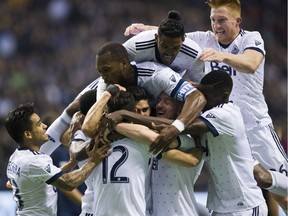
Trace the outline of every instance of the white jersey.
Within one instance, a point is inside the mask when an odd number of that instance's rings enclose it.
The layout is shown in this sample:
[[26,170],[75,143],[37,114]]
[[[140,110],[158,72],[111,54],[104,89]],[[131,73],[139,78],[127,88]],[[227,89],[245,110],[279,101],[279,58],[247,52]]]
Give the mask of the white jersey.
[[63,173],[61,169],[53,165],[51,157],[39,152],[30,150],[26,148],[19,148],[11,155],[8,164],[7,171],[7,175],[9,180],[12,185],[14,197],[17,205],[17,215],[30,216],[38,215],[45,216],[57,216],[57,192],[50,183],[60,177]]
[[[86,189],[83,196],[82,197],[81,208],[81,212],[80,216],[92,215],[93,213],[93,202],[94,198],[93,183],[93,176],[96,175],[95,171],[94,169],[90,175],[89,175],[85,181]],[[84,142],[90,139],[89,137],[85,136],[83,132],[81,130],[77,130],[74,135],[73,137],[73,141],[82,141]],[[89,160],[87,159],[78,162],[78,166],[81,167]]]
[[192,86],[188,81],[183,80],[181,76],[168,67],[159,63],[151,62],[144,62],[135,65],[134,69],[137,76],[137,85],[144,88],[156,99],[158,98],[159,94],[163,91],[169,95],[176,99],[184,102],[188,94],[189,94],[196,90],[196,88]]
[[150,156],[149,152],[149,145],[138,143],[125,137],[124,139],[118,140],[112,143],[111,149],[112,153],[109,157],[104,159],[95,169],[94,182],[93,181],[94,191],[94,196],[93,215],[102,216],[106,215],[121,216],[145,216],[146,205],[145,200],[145,179],[148,167],[148,161]]
[[[200,53],[201,55],[202,50],[197,43],[190,39],[186,37],[182,45],[178,54],[174,60],[169,66],[173,70],[178,73],[183,74],[187,71],[186,75],[191,81],[199,82],[204,75],[204,63],[199,59]],[[157,34],[157,30],[146,31],[142,32],[126,41],[123,45],[126,49],[128,53],[130,61],[134,61],[138,63],[149,61],[157,62],[162,63],[160,59],[155,37],[155,34]]]
[[[162,159],[158,160],[154,158],[153,160],[152,183],[152,198],[153,206],[152,215],[159,216],[184,216],[182,215],[199,216],[198,209],[194,194],[194,182],[195,182],[199,172],[202,168],[203,164],[203,160],[195,167],[189,167],[181,166],[171,162],[166,161]],[[187,150],[195,147],[194,139],[185,135],[180,135],[180,143],[179,150]]]
[[49,139],[41,146],[39,151],[47,155],[51,155],[61,144],[60,139],[62,135],[69,127],[71,121],[71,117],[67,114],[65,110],[64,110],[62,114],[49,126],[46,132],[46,134],[48,134]]
[[210,132],[205,134],[207,139],[205,144],[208,148],[208,155],[207,160],[213,181],[209,183],[207,205],[208,208],[218,212],[225,213],[239,211],[247,209],[251,209],[265,202],[260,188],[258,187],[253,175],[254,160],[252,156],[249,144],[247,139],[240,109],[230,102],[227,104],[222,104],[217,106],[212,109],[205,112],[200,117],[210,130]]
[[[136,76],[135,85],[145,88],[148,93],[156,100],[161,92],[163,91],[169,95],[176,99],[184,102],[188,94],[189,94],[196,90],[191,84],[183,79],[180,74],[176,73],[170,68],[162,64],[154,62],[145,62],[137,64],[135,62],[131,62],[134,68],[134,72]],[[103,82],[99,82],[98,88],[104,89],[105,87],[101,85],[107,85]],[[101,96],[97,93],[97,98]],[[153,99],[152,102],[153,104]]]
[[[220,68],[230,74],[233,81],[233,87],[230,98],[241,110],[243,117],[245,126],[247,130],[254,128],[258,125],[265,126],[273,122],[268,114],[268,108],[263,95],[264,67],[265,59],[264,59],[254,74],[243,73],[236,70],[230,66],[222,62],[205,62],[205,72],[207,73]],[[207,48],[212,48],[222,52],[236,54],[243,54],[246,49],[252,49],[262,53],[265,57],[264,42],[259,32],[253,31],[253,32],[241,30],[240,33],[228,47],[221,46],[216,40],[214,35],[211,31],[203,32],[198,31],[191,33],[187,33],[187,37],[197,42],[202,49]]]

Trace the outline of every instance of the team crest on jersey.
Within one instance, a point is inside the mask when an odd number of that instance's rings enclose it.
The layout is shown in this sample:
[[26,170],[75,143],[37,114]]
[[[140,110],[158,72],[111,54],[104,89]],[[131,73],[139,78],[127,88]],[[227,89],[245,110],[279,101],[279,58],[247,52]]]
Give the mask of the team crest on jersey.
[[51,173],[51,171],[50,164],[48,164],[44,169],[46,172]]
[[176,79],[174,75],[173,75],[169,78],[172,82],[176,82]]
[[213,114],[209,113],[206,115],[206,118],[216,118]]
[[262,43],[261,42],[256,40],[255,41],[255,45],[258,46]]
[[239,49],[235,44],[234,46],[231,53],[234,54],[238,54],[239,50]]

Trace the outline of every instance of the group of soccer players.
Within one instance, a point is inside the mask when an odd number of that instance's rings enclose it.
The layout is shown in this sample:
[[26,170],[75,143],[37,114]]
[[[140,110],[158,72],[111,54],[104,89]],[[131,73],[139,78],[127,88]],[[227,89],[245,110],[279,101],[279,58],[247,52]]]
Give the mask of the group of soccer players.
[[[212,179],[208,192],[207,209],[213,210],[212,215],[268,215],[268,210],[259,186],[270,191],[273,197],[286,212],[287,210],[287,157],[274,130],[263,95],[264,67],[265,55],[264,42],[259,32],[249,32],[240,28],[241,18],[240,0],[211,0],[207,2],[211,9],[210,15],[212,31],[186,33],[180,15],[177,11],[170,11],[167,17],[156,27],[139,24],[133,24],[127,28],[125,34],[138,33],[123,44],[112,42],[106,43],[98,50],[96,58],[96,67],[101,76],[83,90],[46,132],[46,127],[30,105],[19,106],[9,114],[6,123],[7,130],[11,136],[20,146],[10,158],[7,170],[7,175],[14,191],[18,215],[55,215],[57,209],[55,205],[55,192],[49,184],[62,189],[71,189],[76,187],[88,177],[90,184],[85,193],[90,195],[90,199],[84,199],[89,208],[82,208],[82,215],[209,215],[210,213],[197,204],[193,192],[193,185],[197,179],[204,160],[209,164]],[[75,154],[78,145],[87,144],[87,160],[79,170],[69,172],[77,161],[72,157],[70,162],[60,169],[53,165],[50,157],[41,153],[49,154],[60,145],[60,135],[69,127],[71,118],[79,108],[84,116],[82,120],[83,124],[70,131]],[[164,118],[143,117],[134,114],[136,101],[128,87],[135,86],[143,87],[151,97],[151,106],[157,111],[153,114]],[[113,130],[128,138],[115,137],[110,145],[107,139],[107,134],[114,136]],[[87,105],[87,99],[90,103],[85,112],[80,108]],[[154,121],[155,131],[149,129]],[[38,193],[49,189],[49,193]],[[128,110],[113,113],[120,109]],[[133,123],[120,123],[124,121]]]

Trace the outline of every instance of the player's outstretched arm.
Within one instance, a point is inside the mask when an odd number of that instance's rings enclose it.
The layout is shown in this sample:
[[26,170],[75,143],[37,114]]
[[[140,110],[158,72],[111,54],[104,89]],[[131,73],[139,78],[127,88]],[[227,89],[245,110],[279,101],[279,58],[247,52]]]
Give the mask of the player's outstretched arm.
[[104,145],[98,148],[97,144],[93,146],[92,150],[89,150],[89,148],[87,148],[87,152],[89,156],[88,160],[81,168],[69,173],[64,174],[54,181],[51,184],[56,187],[63,190],[68,190],[70,191],[77,187],[86,180],[93,170],[103,159],[107,157],[112,153],[108,151],[110,147],[109,143]]
[[125,36],[136,35],[143,31],[151,30],[155,29],[159,29],[158,28],[157,26],[145,25],[142,23],[134,23],[132,24],[126,28],[124,34]]

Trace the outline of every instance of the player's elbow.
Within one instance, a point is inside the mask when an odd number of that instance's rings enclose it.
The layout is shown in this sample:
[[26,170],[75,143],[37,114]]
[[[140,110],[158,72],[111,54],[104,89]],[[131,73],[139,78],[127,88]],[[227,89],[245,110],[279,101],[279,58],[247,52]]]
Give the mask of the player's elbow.
[[81,129],[85,135],[86,136],[92,138],[95,136],[95,132],[93,128],[88,124],[83,124],[81,128]]

